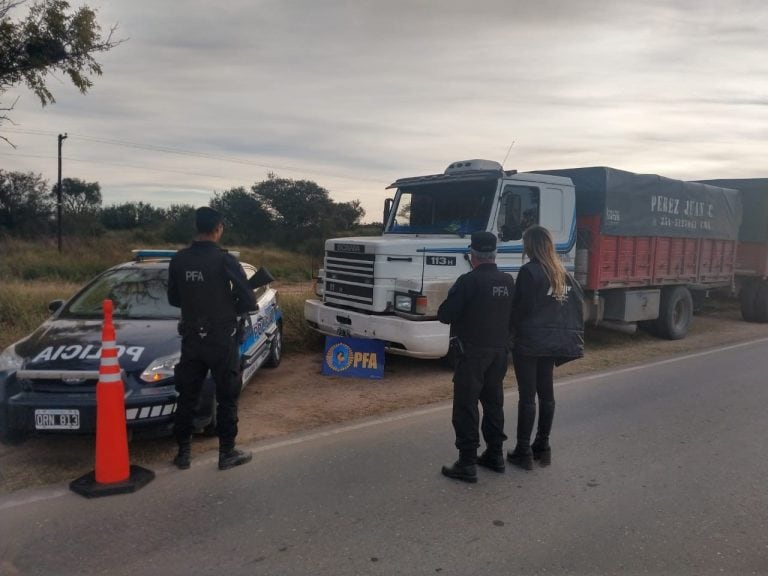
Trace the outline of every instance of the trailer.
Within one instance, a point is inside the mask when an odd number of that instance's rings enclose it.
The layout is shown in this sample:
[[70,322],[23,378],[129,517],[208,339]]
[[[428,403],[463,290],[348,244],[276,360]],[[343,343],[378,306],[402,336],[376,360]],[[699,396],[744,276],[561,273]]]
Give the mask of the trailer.
[[477,230],[490,231],[498,236],[497,268],[515,276],[526,260],[521,240],[524,228],[537,223],[550,230],[559,257],[585,288],[585,318],[593,323],[629,331],[641,327],[669,339],[683,338],[688,332],[695,305],[712,290],[733,291],[741,206],[738,190],[601,167],[517,173],[487,159],[453,162],[442,174],[399,178],[389,188],[397,189],[393,198],[386,201],[382,236],[327,239],[324,261],[316,283],[316,297],[306,300],[303,313],[309,326],[322,334],[380,339],[388,352],[422,358],[439,358],[448,352],[449,326],[437,322],[436,311],[457,277],[469,271],[469,235]]
[[736,290],[739,296],[742,316],[746,321],[768,323],[768,178],[750,178],[748,179],[727,179],[701,180],[702,183],[736,189],[740,191],[743,207],[743,217],[738,239],[738,245],[735,269]]
[[680,339],[687,334],[695,306],[712,290],[730,291],[733,287],[738,235],[742,214],[739,191],[707,184],[681,181],[652,174],[638,174],[606,167],[545,170],[539,172],[569,178],[575,187],[578,237],[576,253],[576,277],[583,286],[588,303],[584,316],[593,322],[631,330],[637,325],[668,339]]

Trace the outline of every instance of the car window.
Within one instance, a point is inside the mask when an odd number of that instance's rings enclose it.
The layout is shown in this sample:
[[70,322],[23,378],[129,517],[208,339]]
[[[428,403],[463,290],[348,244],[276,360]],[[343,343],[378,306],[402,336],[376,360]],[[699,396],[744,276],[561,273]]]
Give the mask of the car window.
[[62,317],[100,317],[102,313],[102,303],[104,299],[112,299],[114,313],[115,318],[144,319],[177,318],[181,315],[179,309],[171,306],[167,301],[168,268],[124,268],[110,271],[97,278],[73,299],[62,312]]

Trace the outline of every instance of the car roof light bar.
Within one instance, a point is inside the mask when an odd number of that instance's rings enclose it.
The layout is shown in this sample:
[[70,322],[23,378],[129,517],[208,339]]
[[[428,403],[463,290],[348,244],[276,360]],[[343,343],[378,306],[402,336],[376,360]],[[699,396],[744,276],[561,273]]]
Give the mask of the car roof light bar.
[[141,261],[151,259],[155,259],[170,258],[176,254],[177,250],[151,249],[139,249],[137,250],[132,250],[132,252],[136,261]]

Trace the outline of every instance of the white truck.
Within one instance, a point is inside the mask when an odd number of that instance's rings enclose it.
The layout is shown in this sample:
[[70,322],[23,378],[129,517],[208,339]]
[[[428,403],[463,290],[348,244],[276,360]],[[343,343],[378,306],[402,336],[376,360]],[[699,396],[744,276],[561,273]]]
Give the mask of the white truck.
[[468,257],[471,232],[489,230],[499,236],[497,263],[500,270],[515,274],[523,264],[522,228],[533,223],[540,223],[551,231],[562,259],[569,270],[574,271],[576,228],[574,188],[570,180],[563,177],[503,170],[499,163],[485,160],[453,162],[443,174],[399,179],[389,187],[397,189],[393,200],[386,201],[383,236],[328,239],[325,244],[325,261],[316,283],[319,299],[306,300],[304,310],[305,318],[311,327],[324,334],[384,340],[387,352],[421,358],[440,358],[448,353],[449,327],[436,319],[437,309],[458,276],[470,270]]
[[604,166],[522,173],[504,170],[499,163],[483,159],[451,163],[443,174],[399,179],[388,188],[396,188],[395,197],[386,201],[383,236],[328,239],[325,244],[325,260],[316,285],[318,298],[305,301],[305,320],[322,334],[381,339],[388,352],[421,358],[440,358],[448,353],[449,327],[436,321],[436,311],[456,278],[470,270],[468,254],[471,233],[482,229],[498,236],[497,261],[498,269],[515,275],[523,264],[522,230],[535,223],[550,229],[560,258],[585,289],[585,319],[625,331],[641,327],[670,340],[686,337],[695,305],[711,290],[734,290],[738,235],[742,214],[740,191],[707,184],[674,180],[651,174],[636,174]]

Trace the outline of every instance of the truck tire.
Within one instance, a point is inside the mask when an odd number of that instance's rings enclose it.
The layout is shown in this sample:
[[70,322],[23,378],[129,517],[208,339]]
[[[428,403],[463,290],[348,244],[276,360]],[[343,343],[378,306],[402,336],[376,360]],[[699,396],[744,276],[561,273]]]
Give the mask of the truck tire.
[[657,323],[657,332],[659,336],[672,340],[682,339],[687,335],[693,316],[693,303],[690,291],[685,286],[673,286],[662,289],[659,316]]
[[748,280],[743,286],[739,294],[741,314],[743,319],[748,322],[757,322],[755,306],[757,293],[760,283],[755,280]]
[[754,317],[756,322],[763,323],[768,322],[768,283],[764,280],[758,283],[753,302],[754,310]]

